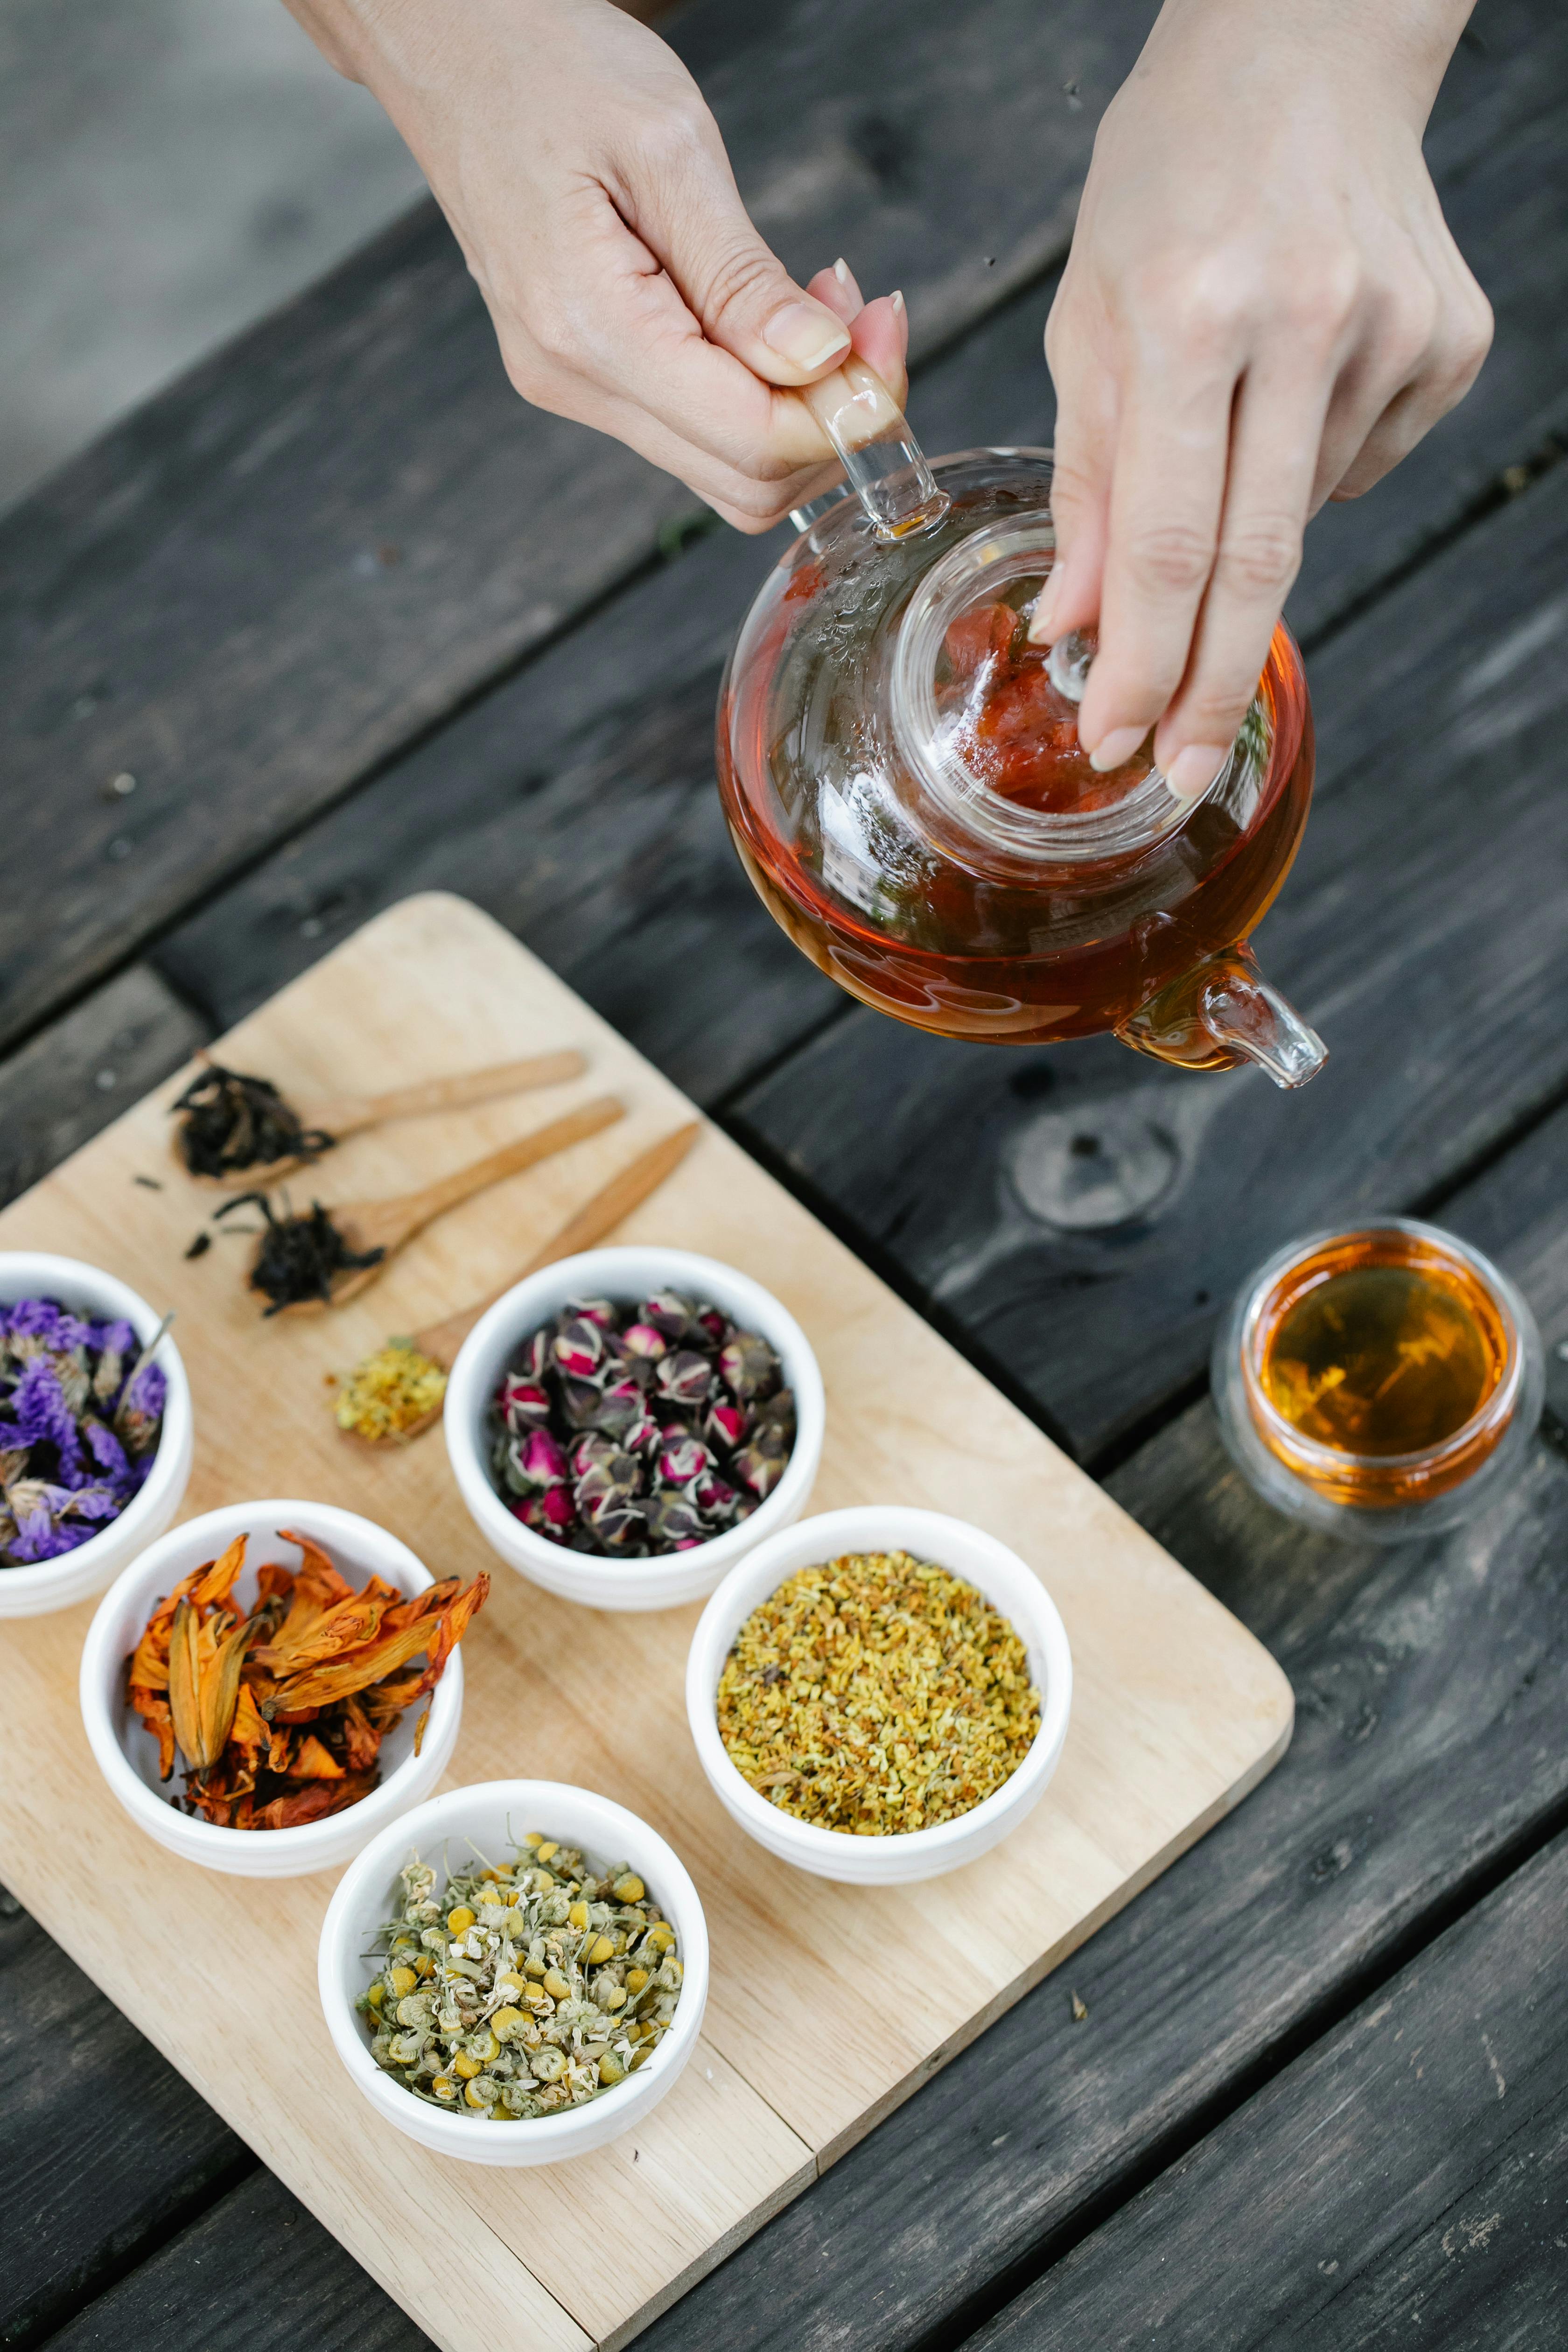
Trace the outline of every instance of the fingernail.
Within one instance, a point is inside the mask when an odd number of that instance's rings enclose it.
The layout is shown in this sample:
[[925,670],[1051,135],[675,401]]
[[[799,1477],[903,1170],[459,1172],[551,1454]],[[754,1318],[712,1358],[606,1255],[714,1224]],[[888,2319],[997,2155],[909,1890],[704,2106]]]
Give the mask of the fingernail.
[[1105,736],[1090,755],[1090,765],[1098,772],[1109,772],[1126,763],[1144,740],[1148,731],[1146,727],[1128,726],[1115,730]]
[[1174,795],[1184,801],[1195,801],[1206,792],[1228,760],[1229,749],[1200,744],[1187,746],[1165,772],[1167,784]]
[[1039,593],[1028,625],[1027,640],[1033,644],[1050,644],[1055,635],[1054,615],[1058,592],[1054,583],[1047,583]]
[[848,350],[851,339],[846,328],[820,305],[807,300],[795,300],[783,306],[762,329],[762,340],[777,354],[802,370],[813,370]]
[[850,274],[845,258],[839,257],[833,265],[834,275],[840,286],[846,286],[849,283]]
[[905,309],[905,298],[900,290],[894,290],[890,297],[891,307],[895,314],[902,314]]

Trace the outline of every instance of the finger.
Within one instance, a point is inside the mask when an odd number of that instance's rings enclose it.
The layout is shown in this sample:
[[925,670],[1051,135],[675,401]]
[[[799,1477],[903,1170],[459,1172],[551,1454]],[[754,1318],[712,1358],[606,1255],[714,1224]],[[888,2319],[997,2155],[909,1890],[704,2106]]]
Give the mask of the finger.
[[864,299],[857,282],[846,261],[840,257],[830,268],[817,272],[807,284],[807,292],[837,315],[846,326],[849,326],[864,306]]
[[1229,467],[1217,545],[1184,677],[1157,728],[1155,760],[1179,798],[1194,799],[1206,790],[1223,765],[1254,697],[1287,593],[1296,575],[1331,383],[1302,355],[1289,354],[1248,370],[1237,395],[1231,436]]
[[[1073,629],[1087,627],[1099,617],[1107,539],[1117,403],[1115,383],[1092,361],[1078,356],[1069,363],[1059,360],[1052,366],[1058,396],[1050,503],[1056,540],[1056,559],[1031,619],[1029,636],[1036,643],[1047,644]],[[1053,321],[1059,320],[1059,310],[1053,307]]]
[[785,388],[815,381],[842,361],[851,346],[845,322],[836,310],[795,284],[754,228],[742,205],[716,126],[704,110],[668,142],[658,163],[640,173],[630,226],[665,268],[710,343],[730,353],[763,382]]
[[1131,758],[1171,700],[1186,669],[1194,625],[1214,563],[1225,494],[1236,369],[1217,362],[1191,373],[1163,366],[1140,371],[1124,410],[1114,452],[1100,618],[1100,646],[1079,715],[1079,733],[1097,770],[1114,770]]
[[863,306],[850,324],[854,351],[873,369],[900,409],[907,400],[907,377],[908,317],[901,293],[877,298]]

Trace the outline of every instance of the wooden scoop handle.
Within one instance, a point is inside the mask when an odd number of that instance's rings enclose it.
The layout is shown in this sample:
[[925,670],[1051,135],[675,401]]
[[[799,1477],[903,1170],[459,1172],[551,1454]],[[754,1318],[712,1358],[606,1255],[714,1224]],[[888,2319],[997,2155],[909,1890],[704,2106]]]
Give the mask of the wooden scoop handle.
[[565,1082],[580,1075],[586,1065],[581,1052],[567,1050],[429,1080],[372,1097],[346,1098],[336,1106],[323,1106],[320,1117],[306,1122],[323,1126],[337,1138],[387,1121],[430,1115],[458,1108],[528,1088],[542,1088]]
[[475,1304],[416,1336],[413,1346],[430,1360],[450,1370],[462,1345],[485,1313],[519,1281],[545,1265],[584,1250],[598,1242],[658,1187],[681,1161],[701,1131],[701,1121],[692,1121],[648,1148],[595,1194],[504,1284]]
[[482,1191],[596,1133],[624,1115],[624,1106],[612,1096],[598,1098],[489,1154],[416,1193],[405,1196],[395,1204],[407,1237],[423,1228],[430,1221]]

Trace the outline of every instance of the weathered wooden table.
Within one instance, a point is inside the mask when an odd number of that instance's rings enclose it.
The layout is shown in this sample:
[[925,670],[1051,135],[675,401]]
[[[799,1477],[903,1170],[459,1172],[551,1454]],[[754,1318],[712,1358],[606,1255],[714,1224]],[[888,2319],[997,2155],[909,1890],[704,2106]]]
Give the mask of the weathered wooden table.
[[[1315,1220],[1395,1208],[1436,1214],[1499,1256],[1528,1291],[1551,1344],[1568,1332],[1568,811],[1562,793],[1568,644],[1568,19],[1556,0],[1482,0],[1440,100],[1428,148],[1451,224],[1498,310],[1498,344],[1472,397],[1373,498],[1315,524],[1290,615],[1307,648],[1320,729],[1320,794],[1300,861],[1267,929],[1268,968],[1331,1043],[1328,1072],[1300,1099],[1246,1075],[1194,1081],[1104,1045],[1009,1054],[924,1040],[842,1000],[771,928],[727,847],[710,781],[710,716],[726,636],[774,548],[701,530],[684,492],[615,446],[515,404],[449,236],[427,209],[135,416],[0,527],[7,868],[26,882],[4,918],[0,1152],[13,1192],[383,903],[437,885],[489,907],[771,1166],[1066,1445],[1273,1647],[1296,1685],[1296,1742],[1263,1790],[1091,1942],[1062,1979],[1050,1979],[640,2339],[652,2348],[1025,2346],[1557,2346],[1568,2307],[1568,1468],[1544,1438],[1507,1504],[1454,1538],[1382,1555],[1303,1537],[1242,1490],[1218,1446],[1203,1370],[1215,1316],[1255,1260]],[[1147,29],[1151,0],[702,0],[670,27],[714,100],[758,222],[801,274],[846,251],[866,285],[903,284],[915,327],[915,415],[929,447],[1049,438],[1039,333],[1097,117]],[[405,2347],[424,2340],[15,1905],[0,1923],[0,2341],[70,2347]]]

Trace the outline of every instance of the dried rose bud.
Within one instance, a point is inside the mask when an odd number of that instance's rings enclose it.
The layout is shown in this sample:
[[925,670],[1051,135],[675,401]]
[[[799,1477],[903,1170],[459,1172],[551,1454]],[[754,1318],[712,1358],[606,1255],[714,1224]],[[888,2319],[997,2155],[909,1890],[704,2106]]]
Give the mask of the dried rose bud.
[[634,1320],[622,1336],[625,1346],[632,1354],[652,1360],[661,1358],[667,1353],[668,1344],[662,1334],[652,1324]]
[[716,1402],[710,1408],[704,1426],[704,1433],[710,1443],[716,1442],[731,1451],[742,1443],[747,1432],[748,1421],[745,1410],[741,1406],[727,1402]]
[[663,1291],[653,1294],[644,1304],[638,1318],[658,1329],[668,1340],[678,1342],[687,1338],[691,1331],[695,1319],[694,1303],[678,1292]]
[[515,1370],[519,1377],[536,1383],[542,1381],[551,1360],[550,1352],[552,1334],[546,1326],[530,1335],[520,1353]]
[[731,1336],[732,1327],[725,1317],[711,1307],[704,1307],[699,1310],[696,1319],[715,1348],[721,1348]]
[[570,1303],[569,1313],[574,1317],[592,1323],[607,1334],[615,1328],[616,1311],[612,1302],[602,1299],[591,1299],[584,1301],[574,1301]]
[[657,1451],[664,1442],[664,1433],[658,1423],[645,1412],[626,1430],[619,1442],[625,1452],[647,1456]]
[[512,1454],[519,1478],[528,1490],[563,1486],[567,1475],[566,1460],[560,1444],[547,1429],[533,1429],[513,1443]]
[[645,1417],[641,1392],[634,1381],[616,1382],[605,1391],[592,1417],[592,1426],[623,1444],[626,1433]]
[[595,1324],[580,1317],[574,1317],[555,1337],[552,1346],[553,1360],[563,1373],[574,1379],[589,1380],[598,1371],[604,1352],[602,1334]]
[[595,1425],[604,1399],[600,1390],[590,1382],[566,1378],[561,1383],[562,1409],[570,1429],[580,1431]]
[[644,1506],[649,1537],[656,1544],[672,1549],[688,1538],[701,1538],[702,1531],[696,1506],[684,1492],[661,1488]]
[[625,1550],[642,1539],[646,1531],[642,1509],[623,1496],[614,1493],[595,1497],[584,1508],[584,1523],[603,1547],[612,1550]]
[[690,1435],[666,1442],[658,1457],[658,1474],[662,1481],[668,1486],[686,1486],[711,1466],[711,1457],[700,1441]]
[[510,1507],[517,1518],[534,1532],[556,1541],[563,1541],[575,1526],[575,1514],[570,1496],[564,1486],[554,1486],[520,1500]]
[[779,1360],[767,1342],[758,1335],[739,1331],[721,1349],[719,1363],[720,1373],[731,1391],[742,1399],[752,1399],[772,1384],[779,1370]]
[[501,1418],[512,1434],[521,1435],[531,1428],[543,1428],[547,1423],[552,1405],[547,1391],[535,1381],[510,1374],[502,1381],[498,1402]]
[[795,1402],[793,1391],[787,1388],[782,1388],[753,1407],[752,1434],[761,1439],[764,1432],[776,1433],[787,1448],[793,1445],[796,1431]]
[[574,1493],[577,1507],[586,1515],[589,1505],[613,1496],[624,1500],[636,1500],[642,1486],[641,1465],[631,1456],[616,1453],[606,1460],[591,1464],[576,1480]]
[[777,1485],[784,1473],[784,1462],[783,1455],[765,1452],[756,1443],[750,1443],[736,1453],[731,1465],[735,1475],[762,1500],[765,1500]]
[[706,1517],[716,1519],[728,1516],[736,1500],[736,1490],[721,1478],[710,1473],[697,1479],[690,1489],[699,1507]]
[[577,1438],[571,1450],[569,1460],[573,1477],[581,1477],[592,1465],[607,1464],[618,1451],[616,1443],[609,1435],[594,1430]]
[[702,1403],[708,1396],[711,1377],[710,1368],[706,1359],[694,1351],[682,1349],[665,1357],[658,1365],[658,1389],[664,1398],[678,1404],[691,1405]]

